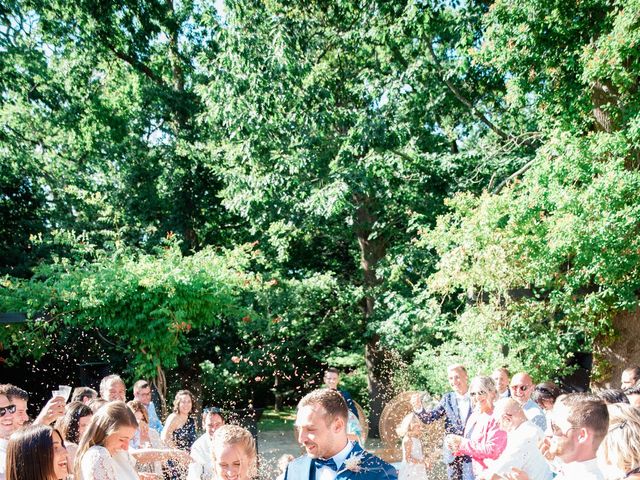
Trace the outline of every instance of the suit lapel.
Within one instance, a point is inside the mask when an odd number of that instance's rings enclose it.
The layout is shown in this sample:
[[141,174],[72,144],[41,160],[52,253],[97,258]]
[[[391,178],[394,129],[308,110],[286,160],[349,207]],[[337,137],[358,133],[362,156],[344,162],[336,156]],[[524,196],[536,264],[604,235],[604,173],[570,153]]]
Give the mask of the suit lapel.
[[451,392],[451,398],[452,412],[456,421],[456,423],[460,425],[464,425],[463,419],[461,417],[456,395],[455,392]]
[[345,479],[350,478],[357,472],[350,470],[345,467],[347,460],[354,456],[358,455],[362,455],[364,451],[362,447],[355,441],[351,450],[347,455],[344,462],[338,468],[338,473],[335,480],[341,479]]

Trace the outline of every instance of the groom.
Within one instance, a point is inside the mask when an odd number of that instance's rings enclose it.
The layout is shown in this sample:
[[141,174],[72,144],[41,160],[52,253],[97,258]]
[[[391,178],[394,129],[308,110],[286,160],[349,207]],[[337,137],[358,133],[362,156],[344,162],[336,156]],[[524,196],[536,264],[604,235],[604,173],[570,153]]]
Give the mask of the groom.
[[397,472],[395,468],[368,452],[364,451],[358,443],[352,443],[348,441],[346,428],[348,416],[347,404],[339,392],[331,389],[318,389],[307,394],[298,405],[295,425],[298,431],[298,440],[305,448],[306,454],[289,463],[283,480],[397,480]]

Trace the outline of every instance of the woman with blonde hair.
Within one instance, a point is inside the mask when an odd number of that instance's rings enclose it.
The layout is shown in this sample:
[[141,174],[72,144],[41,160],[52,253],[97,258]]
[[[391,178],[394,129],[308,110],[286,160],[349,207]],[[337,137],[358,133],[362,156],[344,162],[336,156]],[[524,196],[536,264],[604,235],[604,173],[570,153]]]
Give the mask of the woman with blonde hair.
[[6,466],[6,480],[57,480],[66,479],[68,472],[67,455],[63,439],[60,433],[49,426],[39,425],[33,425],[17,430],[10,438],[7,445]]
[[604,469],[606,479],[617,479],[622,478],[627,479],[640,480],[640,411],[627,404],[619,403],[608,405],[609,417],[609,429],[601,445],[598,453],[600,458],[606,465]]
[[467,455],[471,457],[475,476],[479,477],[488,467],[487,460],[496,460],[506,447],[507,437],[506,432],[500,428],[499,424],[493,417],[494,403],[497,397],[497,392],[494,381],[490,377],[484,376],[477,376],[472,379],[469,389],[472,404],[474,409],[465,426],[464,436],[450,434],[446,436],[447,446],[457,455]]
[[236,425],[223,425],[215,431],[212,440],[212,452],[214,467],[214,471],[216,480],[249,480],[257,475],[257,453],[255,440],[249,431]]
[[139,425],[132,411],[121,401],[114,401],[106,404],[95,413],[87,429],[81,438],[75,460],[74,470],[76,480],[135,480],[139,478],[134,468],[135,462],[128,453],[129,443],[134,436]]

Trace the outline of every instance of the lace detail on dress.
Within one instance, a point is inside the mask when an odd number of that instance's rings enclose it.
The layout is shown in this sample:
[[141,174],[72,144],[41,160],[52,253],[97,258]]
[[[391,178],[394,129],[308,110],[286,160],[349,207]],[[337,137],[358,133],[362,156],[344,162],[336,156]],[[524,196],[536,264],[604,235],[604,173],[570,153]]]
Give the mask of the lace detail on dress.
[[116,480],[116,476],[113,463],[111,456],[106,448],[99,446],[93,446],[88,449],[82,458],[81,467],[82,480]]

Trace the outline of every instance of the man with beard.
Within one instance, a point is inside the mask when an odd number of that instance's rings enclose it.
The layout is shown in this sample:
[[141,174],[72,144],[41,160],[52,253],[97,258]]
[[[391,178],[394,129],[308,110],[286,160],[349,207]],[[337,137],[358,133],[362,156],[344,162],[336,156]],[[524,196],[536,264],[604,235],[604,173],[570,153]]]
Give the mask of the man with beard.
[[287,467],[284,480],[343,480],[352,479],[356,473],[359,480],[397,480],[397,472],[395,468],[365,450],[356,442],[349,442],[347,435],[348,407],[339,391],[331,389],[319,389],[309,393],[299,402],[295,423],[298,433],[298,441],[306,449],[306,454],[292,461]]
[[[606,404],[601,400],[593,395],[581,393],[575,393],[559,396],[554,405],[551,415],[551,426],[552,436],[545,439],[542,446],[542,452],[550,461],[557,457],[561,462],[558,474],[554,480],[605,480],[597,464],[596,455],[598,448],[608,431],[609,421],[609,416]],[[520,470],[516,469],[511,473],[505,476],[510,480],[529,480],[528,476]]]

